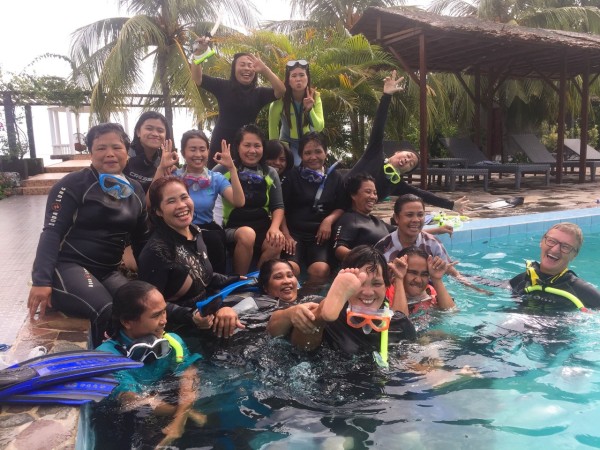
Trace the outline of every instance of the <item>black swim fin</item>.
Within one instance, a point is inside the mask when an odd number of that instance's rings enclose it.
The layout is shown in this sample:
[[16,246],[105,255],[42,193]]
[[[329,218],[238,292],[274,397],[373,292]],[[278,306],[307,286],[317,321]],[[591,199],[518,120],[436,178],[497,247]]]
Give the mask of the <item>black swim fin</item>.
[[103,374],[115,371],[142,367],[143,363],[132,360],[122,356],[100,351],[75,351],[44,355],[12,366],[0,371],[0,401],[9,396],[41,388],[46,386]]
[[86,378],[81,380],[75,380],[36,389],[13,395],[0,399],[1,403],[30,404],[50,404],[77,405],[82,405],[91,401],[98,402],[110,395],[110,394],[119,383],[111,374],[103,376]]

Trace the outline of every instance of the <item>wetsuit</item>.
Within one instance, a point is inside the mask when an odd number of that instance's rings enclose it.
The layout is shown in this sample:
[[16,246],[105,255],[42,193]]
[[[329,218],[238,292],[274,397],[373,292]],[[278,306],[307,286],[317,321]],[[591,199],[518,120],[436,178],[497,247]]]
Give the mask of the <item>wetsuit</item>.
[[[260,254],[262,244],[271,225],[271,213],[277,209],[283,209],[284,207],[281,185],[276,170],[268,166],[260,166],[251,168],[242,165],[237,168],[245,199],[245,205],[240,208],[236,208],[224,198],[223,201],[223,222],[226,230],[234,230],[243,226],[249,226],[257,233],[254,247],[255,254]],[[214,170],[223,173],[228,180],[231,174],[225,167],[218,165]]]
[[374,177],[379,202],[390,195],[394,195],[398,196],[406,194],[413,194],[423,199],[425,202],[434,206],[451,210],[453,209],[454,202],[435,195],[429,192],[412,186],[403,181],[393,185],[386,176],[383,169],[385,157],[383,147],[384,131],[388,113],[389,106],[391,102],[392,96],[388,94],[383,94],[374,120],[371,133],[368,144],[362,156],[356,164],[350,170],[347,177],[360,173],[368,173]]
[[[354,354],[367,351],[379,351],[381,337],[380,333],[373,330],[368,334],[365,334],[362,328],[355,328],[351,327],[347,324],[346,313],[347,306],[345,306],[340,313],[339,317],[335,321],[326,323],[323,338],[323,342],[330,347],[337,350],[341,350],[348,354]],[[389,343],[397,343],[401,340],[412,340],[416,339],[416,331],[413,324],[402,312],[396,311],[390,322],[389,335]]]
[[[452,262],[447,252],[439,240],[438,240],[432,235],[424,231],[421,231],[416,240],[414,246],[422,250],[429,255],[438,256],[448,263]],[[386,261],[390,262],[394,260],[403,249],[403,247],[399,239],[398,232],[394,231],[382,239],[374,245],[374,248],[383,253]]]
[[334,230],[334,241],[333,245],[334,249],[341,247],[345,247],[352,249],[359,245],[367,245],[372,246],[396,228],[384,222],[380,219],[372,215],[366,216],[357,212],[349,211],[342,215],[335,225]]
[[149,161],[146,157],[143,149],[134,149],[132,146],[129,150],[129,158],[123,173],[125,175],[129,178],[139,182],[145,192],[147,192],[150,186],[160,163],[161,155],[160,151],[157,151],[152,161]]
[[[544,287],[548,287],[564,291],[573,295],[581,301],[585,307],[589,307],[596,308],[600,307],[600,291],[590,284],[581,279],[571,270],[567,270],[558,276],[548,275],[540,272],[540,267],[538,262],[532,262],[531,267],[537,276],[535,284]],[[526,292],[527,287],[532,286],[532,279],[531,274],[526,271],[516,276],[510,280],[510,286],[515,294],[522,296],[524,305],[528,308],[538,312],[548,312],[570,310],[576,308],[575,304],[569,299],[563,295],[540,290],[534,290],[529,293]]]
[[225,138],[228,143],[232,142],[237,131],[244,125],[255,122],[260,111],[263,107],[276,100],[273,88],[248,86],[244,86],[234,80],[229,80],[203,75],[200,87],[211,93],[217,98],[219,114],[211,136],[210,149],[208,165],[211,169],[215,164],[212,157],[221,150],[221,140]]
[[[194,203],[194,212],[193,223],[199,226],[202,232],[208,255],[215,272],[222,273],[226,273],[226,248],[225,233],[222,227],[214,221],[213,211],[215,207],[215,203],[219,195],[223,195],[224,191],[231,186],[230,181],[224,177],[221,173],[208,170],[207,175],[210,179],[210,185],[204,188],[196,184],[192,183],[189,187],[189,194]],[[186,175],[185,170],[179,169],[174,174],[182,178]]]
[[[192,314],[197,302],[213,294],[221,288],[228,284],[239,280],[238,276],[229,277],[214,272],[207,255],[205,246],[200,229],[194,225],[189,225],[194,238],[190,240],[163,223],[159,222],[149,241],[142,252],[139,259],[139,279],[153,284],[163,295],[167,301],[168,324],[176,324],[193,325]],[[188,291],[175,300],[170,300],[183,286],[188,276],[192,279],[192,284]]]
[[[314,100],[314,104],[308,114],[307,121],[303,109],[303,103],[292,100],[290,106],[290,116],[291,128],[288,124],[283,111],[284,106],[283,99],[279,99],[271,103],[269,110],[269,139],[278,139],[288,143],[294,157],[294,164],[298,167],[301,163],[301,159],[298,152],[300,139],[303,135],[312,131],[319,132],[323,130],[325,123],[323,113],[322,101],[320,95],[316,94]],[[302,133],[297,133],[301,127]]]
[[98,345],[110,320],[112,300],[115,291],[128,281],[118,270],[126,243],[131,241],[136,259],[149,236],[144,192],[138,182],[132,181],[134,193],[126,198],[118,200],[103,192],[98,182],[98,172],[91,167],[67,175],[54,185],[48,196],[44,225],[38,246],[32,274],[33,286],[52,286],[52,306],[68,315],[90,318],[92,328],[92,341]]
[[[323,181],[313,176],[314,172],[306,170],[302,167],[294,167],[288,174],[282,186],[286,220],[290,233],[297,243],[295,255],[286,255],[287,259],[293,260],[299,264],[309,266],[315,262],[327,262],[329,258],[329,239],[319,245],[315,242],[315,237],[322,221],[335,209],[343,209],[343,204],[346,199],[342,176],[335,170],[325,177],[322,193],[316,205],[315,200],[317,192]],[[332,228],[332,235],[335,230],[335,224]]]
[[[172,349],[169,355],[163,358],[154,360],[137,369],[116,371],[114,375],[119,384],[111,393],[111,397],[116,398],[122,393],[128,392],[132,392],[139,395],[144,394],[157,387],[157,383],[163,380],[170,375],[180,375],[191,365],[202,357],[199,355],[190,353],[184,341],[176,333],[169,333],[171,337],[178,341],[183,350],[183,362],[176,362],[176,353]],[[120,348],[131,344],[132,340],[121,331],[116,336],[106,341],[96,348],[97,350],[123,356],[123,354]]]

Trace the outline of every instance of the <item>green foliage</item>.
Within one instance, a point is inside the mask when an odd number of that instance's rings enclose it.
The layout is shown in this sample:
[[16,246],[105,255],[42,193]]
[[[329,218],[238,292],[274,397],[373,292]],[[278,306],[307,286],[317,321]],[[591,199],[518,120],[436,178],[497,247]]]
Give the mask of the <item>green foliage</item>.
[[[541,140],[548,150],[552,152],[556,152],[557,144],[558,141],[557,124],[550,124],[547,122],[543,122],[541,128],[542,135]],[[594,125],[588,129],[588,144],[597,149],[599,142],[600,132],[597,125]],[[565,138],[581,138],[581,129],[577,124],[573,127],[569,128],[565,128]]]
[[10,190],[13,186],[14,185],[14,181],[5,173],[4,172],[0,172],[0,200],[7,197]]

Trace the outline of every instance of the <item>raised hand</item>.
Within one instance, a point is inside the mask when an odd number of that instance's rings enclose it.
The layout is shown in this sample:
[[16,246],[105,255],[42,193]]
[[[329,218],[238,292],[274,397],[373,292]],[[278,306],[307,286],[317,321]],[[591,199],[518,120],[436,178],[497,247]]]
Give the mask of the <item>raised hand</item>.
[[446,272],[448,266],[447,262],[442,259],[438,256],[432,257],[434,256],[429,255],[427,261],[429,275],[432,280],[437,279],[442,279],[442,278]]
[[179,161],[179,157],[177,152],[173,150],[173,143],[171,139],[167,139],[162,146],[162,152],[160,164],[160,169],[162,169],[164,176],[170,175],[176,167]]
[[471,201],[465,196],[462,197],[454,201],[453,210],[454,211],[458,211],[456,212],[463,213],[467,208],[468,210],[468,203]]
[[205,52],[208,48],[210,42],[210,38],[206,36],[202,36],[197,38],[194,42],[192,47],[193,49],[193,53],[198,56]]
[[389,77],[386,77],[384,80],[383,92],[386,94],[392,95],[397,92],[400,92],[404,90],[403,85],[404,77],[397,78],[397,73],[394,69]]
[[311,87],[307,91],[307,95],[303,100],[303,107],[305,111],[310,111],[314,105],[315,101],[316,89]]
[[221,152],[216,152],[213,158],[215,162],[222,165],[226,168],[230,170],[235,166],[232,159],[230,150],[230,146],[224,138],[221,143]]
[[248,58],[252,63],[254,70],[262,75],[265,75],[269,70],[267,66],[264,63],[259,57],[255,55],[250,54],[249,53]]
[[403,280],[406,275],[408,267],[408,255],[405,255],[399,258],[396,258],[387,265],[393,278],[400,280]]

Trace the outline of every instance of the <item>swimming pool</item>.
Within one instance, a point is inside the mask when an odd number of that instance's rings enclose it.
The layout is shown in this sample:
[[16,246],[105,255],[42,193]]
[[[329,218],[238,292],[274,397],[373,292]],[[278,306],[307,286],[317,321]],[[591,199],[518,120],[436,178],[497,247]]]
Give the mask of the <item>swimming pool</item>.
[[[519,310],[506,290],[492,286],[493,296],[481,295],[449,279],[448,286],[458,305],[459,311],[433,314],[416,320],[422,337],[415,343],[406,343],[390,351],[390,367],[387,371],[376,368],[370,356],[347,358],[324,349],[314,356],[296,354],[284,340],[267,338],[259,331],[248,345],[230,345],[201,363],[201,398],[196,406],[210,417],[205,429],[188,426],[185,436],[176,443],[179,448],[260,449],[366,448],[407,449],[510,449],[589,448],[600,447],[600,432],[596,426],[600,419],[600,315],[577,312],[564,313],[551,317],[526,314]],[[460,261],[460,271],[498,280],[508,279],[524,269],[524,259],[539,259],[539,242],[541,235],[549,225],[538,216],[521,218],[521,224],[502,223],[495,231],[494,223],[485,228],[465,226],[448,244],[452,256]],[[600,216],[587,213],[571,213],[569,219],[580,223],[585,233],[584,248],[571,266],[578,275],[597,284],[596,250],[600,248]],[[561,220],[555,213],[549,220]]]

